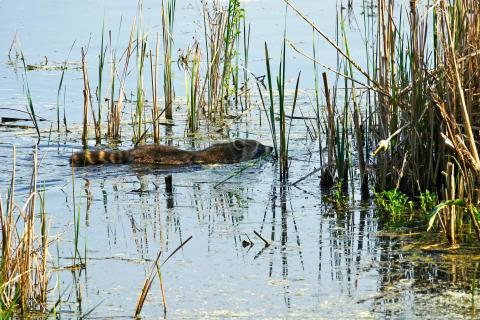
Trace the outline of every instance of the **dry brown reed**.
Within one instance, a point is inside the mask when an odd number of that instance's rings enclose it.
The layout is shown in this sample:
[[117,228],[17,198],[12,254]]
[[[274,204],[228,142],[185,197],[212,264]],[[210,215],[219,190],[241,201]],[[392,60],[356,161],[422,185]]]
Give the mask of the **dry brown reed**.
[[[3,316],[7,316],[6,310],[11,312],[10,316],[18,312],[24,314],[31,311],[38,311],[45,312],[47,305],[47,289],[49,274],[47,268],[48,246],[48,237],[45,204],[37,189],[37,151],[35,150],[30,192],[23,206],[15,204],[15,147],[13,154],[13,165],[10,185],[4,206],[2,197],[0,193],[0,220],[2,241],[1,246],[2,250],[0,279],[1,311]],[[40,200],[40,215],[36,214],[37,200]]]
[[123,71],[120,80],[120,85],[117,102],[111,101],[111,108],[109,114],[110,118],[108,120],[108,137],[115,139],[120,139],[120,132],[122,115],[125,93],[125,83],[128,71],[129,64],[133,49],[134,37],[136,30],[136,17],[134,17],[130,34],[129,41],[127,48],[125,52],[125,61]]
[[145,280],[136,305],[134,317],[139,317],[149,291],[155,279],[155,275],[159,277],[161,293],[162,293],[162,301],[164,309],[164,314],[166,317],[167,309],[162,273],[160,268],[188,242],[193,238],[190,236],[184,241],[160,264],[159,261],[162,254],[162,251],[159,252],[154,262],[151,267]]
[[[468,217],[476,233],[480,235],[477,218],[474,213],[479,202],[478,195],[480,164],[473,127],[479,124],[478,113],[480,89],[477,84],[480,79],[478,70],[479,28],[480,7],[477,1],[443,1],[434,4],[428,12],[420,13],[418,1],[410,1],[407,35],[401,34],[402,26],[394,21],[394,1],[379,1],[378,31],[379,37],[377,69],[379,73],[377,81],[394,99],[378,96],[377,116],[379,136],[387,138],[386,152],[377,157],[376,179],[380,190],[397,187],[409,193],[418,194],[424,190],[436,190],[446,202],[465,198]],[[456,245],[456,236],[462,227],[458,219],[458,209],[453,204],[445,207],[439,221],[450,245]],[[429,36],[433,37],[433,49],[427,45]],[[433,24],[429,23],[429,17],[433,18]]]
[[83,119],[83,124],[82,141],[85,146],[88,139],[88,111],[91,99],[90,89],[88,77],[88,72],[87,68],[86,55],[84,48],[81,49],[82,60],[82,64],[83,86],[84,84],[83,93],[84,98]]
[[230,94],[230,81],[234,76],[234,71],[232,65],[232,61],[237,53],[236,49],[239,43],[239,38],[240,18],[242,14],[238,0],[230,0],[227,7],[222,6],[219,2],[212,2],[210,6],[207,2],[203,2],[203,8],[204,16],[207,65],[207,75],[206,75],[208,98],[207,118],[210,120],[222,119],[227,112],[228,106],[228,98]]
[[200,111],[204,110],[205,105],[204,101],[205,83],[202,85],[200,78],[201,48],[198,42],[195,43],[187,55],[184,63],[186,88],[188,121],[188,129],[191,134],[199,128]]

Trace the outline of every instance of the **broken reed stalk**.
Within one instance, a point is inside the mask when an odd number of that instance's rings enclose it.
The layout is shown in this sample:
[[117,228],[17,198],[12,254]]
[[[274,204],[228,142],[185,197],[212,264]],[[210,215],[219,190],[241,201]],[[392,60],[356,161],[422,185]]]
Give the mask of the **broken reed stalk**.
[[[48,273],[47,269],[48,243],[48,233],[46,225],[46,216],[45,203],[37,191],[38,159],[36,148],[34,155],[32,176],[29,196],[22,207],[15,204],[15,173],[16,151],[14,146],[11,180],[6,200],[6,207],[3,206],[3,200],[0,193],[1,249],[0,282],[1,280],[0,292],[2,299],[0,310],[2,316],[13,318],[17,312],[24,314],[31,311],[38,311],[45,312],[47,300]],[[36,215],[36,200],[38,196],[41,200],[40,215]],[[40,234],[35,230],[36,216],[40,216]]]
[[[139,317],[147,296],[155,278],[156,273],[159,277],[162,294],[162,298],[164,305],[164,310],[165,316],[167,311],[166,304],[166,300],[164,292],[163,284],[163,280],[161,272],[161,268],[169,259],[192,239],[192,236],[190,236],[178,246],[161,264],[158,263],[161,257],[162,251],[159,252],[145,280],[138,300],[136,305],[134,317]],[[157,269],[157,273],[153,272]]]
[[156,265],[157,275],[159,279],[161,293],[162,295],[162,302],[164,314],[165,316],[167,312],[167,304],[165,290],[163,281],[163,277],[160,266],[159,267],[158,262]]
[[269,247],[271,245],[269,241],[268,241],[263,237],[255,230],[254,231],[253,230],[254,234],[264,242],[264,246],[266,247]]
[[161,256],[162,252],[163,251],[160,251],[157,256],[151,269],[147,277],[144,282],[141,292],[136,305],[134,317],[138,317],[140,314],[146,299],[146,298],[155,278],[155,274],[154,271],[156,266],[158,266],[158,262]]
[[174,93],[173,82],[172,59],[173,35],[173,30],[176,4],[176,0],[162,0],[162,28],[163,34],[164,56],[164,86],[165,108],[165,115],[166,119],[171,120],[173,119],[173,109]]

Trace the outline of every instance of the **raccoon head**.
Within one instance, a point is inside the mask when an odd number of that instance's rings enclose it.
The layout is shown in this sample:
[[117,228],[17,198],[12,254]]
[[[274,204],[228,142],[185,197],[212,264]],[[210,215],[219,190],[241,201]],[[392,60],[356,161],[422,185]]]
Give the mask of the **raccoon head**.
[[238,139],[233,142],[227,143],[216,144],[208,148],[201,151],[193,152],[194,158],[193,162],[199,164],[232,163],[236,163],[255,159],[272,152],[273,148],[262,144],[254,140]]
[[255,140],[243,139],[237,139],[231,144],[236,153],[239,157],[239,162],[246,161],[258,158],[264,155],[271,153],[273,150],[273,148],[269,146],[266,146]]

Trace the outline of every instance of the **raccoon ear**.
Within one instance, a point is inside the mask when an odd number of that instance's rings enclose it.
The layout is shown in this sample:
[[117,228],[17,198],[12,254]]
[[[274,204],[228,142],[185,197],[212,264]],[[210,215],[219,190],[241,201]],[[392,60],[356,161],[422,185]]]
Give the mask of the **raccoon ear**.
[[245,141],[238,139],[240,140],[235,140],[234,143],[234,147],[237,149],[243,149],[246,145]]

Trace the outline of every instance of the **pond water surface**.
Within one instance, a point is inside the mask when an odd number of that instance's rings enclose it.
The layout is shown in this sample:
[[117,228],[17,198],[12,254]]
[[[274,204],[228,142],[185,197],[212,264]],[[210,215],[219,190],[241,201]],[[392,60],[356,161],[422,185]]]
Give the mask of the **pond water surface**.
[[[80,216],[79,252],[87,265],[82,271],[64,269],[52,272],[52,302],[61,294],[60,318],[109,318],[132,317],[145,279],[160,251],[162,261],[183,242],[193,237],[161,267],[166,298],[167,318],[264,318],[334,319],[410,318],[451,319],[477,318],[477,262],[472,258],[423,253],[416,249],[405,250],[415,240],[410,237],[382,233],[372,204],[361,202],[359,194],[353,193],[347,210],[338,210],[324,199],[328,192],[319,189],[319,176],[315,174],[294,184],[320,166],[318,141],[310,139],[307,127],[312,125],[306,120],[293,120],[290,144],[291,163],[289,183],[280,184],[277,165],[269,158],[240,173],[246,164],[204,166],[184,168],[161,168],[127,165],[75,168],[74,177],[68,159],[72,152],[81,149],[80,126],[83,104],[81,71],[71,69],[66,72],[63,103],[70,131],[54,132],[50,121],[41,122],[42,136],[39,146],[39,189],[44,190],[52,237],[59,236],[59,241],[50,247],[51,264],[60,267],[71,267],[74,254],[74,214]],[[79,62],[80,48],[90,41],[89,56],[91,75],[95,74],[102,22],[115,33],[122,20],[122,30],[117,33],[119,50],[125,48],[136,3],[131,1],[74,1],[24,2],[0,1],[0,58],[0,116],[24,118],[25,101],[23,69],[7,64],[11,41],[17,35],[28,63],[39,64],[47,57],[49,62],[62,63],[75,39],[70,61]],[[183,71],[176,71],[177,109],[174,115],[175,125],[162,129],[162,141],[186,149],[199,149],[220,141],[249,137],[271,145],[270,131],[265,116],[259,108],[253,108],[221,132],[204,129],[196,139],[185,136],[185,103],[182,93]],[[285,18],[285,5],[281,0],[245,1],[246,15],[252,25],[251,68],[258,75],[264,74],[263,43],[267,40],[275,58],[279,51]],[[16,148],[16,187],[18,202],[29,190],[36,133],[33,129],[0,126],[0,192],[4,195],[11,175],[13,144]],[[61,71],[30,71],[27,75],[37,115],[54,122]],[[186,48],[195,36],[201,36],[200,2],[179,1],[175,29],[175,48]],[[335,1],[303,1],[296,2],[328,34],[335,35],[337,7]],[[311,63],[291,52],[288,67],[292,79],[299,70],[304,70],[300,108],[304,117],[313,117]],[[157,278],[150,291],[141,316],[148,319],[163,318],[162,292]],[[289,11],[287,36],[309,50],[312,37],[311,30]],[[144,1],[144,25],[151,33],[160,32],[160,1]],[[336,65],[336,53],[326,44],[321,42],[319,59],[325,64]],[[356,24],[351,23],[352,44],[361,46]],[[132,147],[126,128],[121,148]],[[126,86],[136,89],[133,75]],[[271,243],[267,248],[255,232]],[[362,12],[360,0],[353,9]],[[135,106],[127,105],[127,113]],[[31,125],[28,121],[15,124]]]

